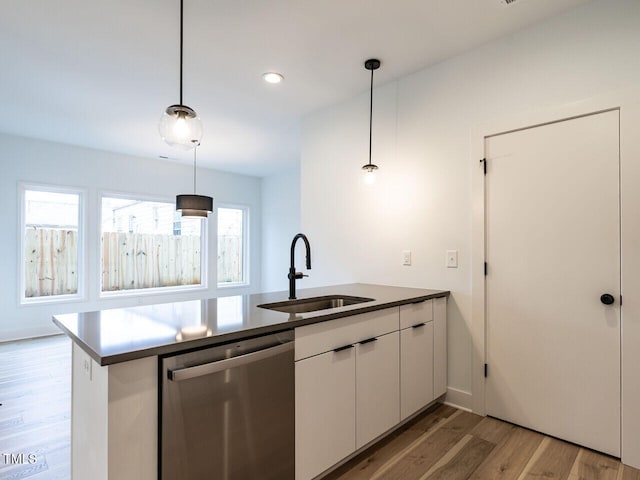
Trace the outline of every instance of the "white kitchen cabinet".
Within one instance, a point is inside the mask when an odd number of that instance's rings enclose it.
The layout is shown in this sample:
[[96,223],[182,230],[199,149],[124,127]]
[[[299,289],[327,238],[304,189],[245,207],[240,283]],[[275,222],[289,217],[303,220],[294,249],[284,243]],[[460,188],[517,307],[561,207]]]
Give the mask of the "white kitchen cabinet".
[[396,425],[399,421],[399,405],[400,399],[399,384],[399,333],[396,331],[391,333],[360,342],[356,346],[356,449],[360,448]]
[[398,307],[394,307],[309,325],[301,327],[295,329],[295,361],[329,351],[350,344],[355,344],[363,340],[386,334],[399,329]]
[[446,308],[447,300],[446,296],[433,299],[434,339],[433,347],[434,351],[434,373],[433,378],[434,398],[437,398],[445,394],[447,390],[447,313]]
[[311,479],[353,452],[356,444],[355,435],[356,403],[355,380],[355,348],[351,347],[337,352],[331,351],[298,361],[295,365],[295,423],[296,427],[295,478],[299,480]]
[[401,414],[401,419],[405,419],[426,405],[434,399],[433,370],[434,361],[433,354],[434,350],[433,346],[434,334],[433,322],[421,322],[413,326],[400,330],[400,352]]
[[411,327],[421,323],[426,323],[433,320],[433,299],[400,306],[400,330]]
[[157,480],[158,450],[158,358],[153,356],[102,366],[89,356],[75,341],[72,346],[71,446],[73,453],[71,457],[71,477],[76,480]]
[[[399,395],[385,392],[386,398],[378,405],[386,411],[383,415],[367,402],[367,396],[373,402],[381,395],[380,388],[386,389],[394,385],[397,393],[399,388],[398,344],[399,308],[395,307],[297,328],[295,332],[296,344],[295,386],[296,392],[296,480],[308,480],[318,475],[352,453],[357,449],[356,436],[368,442],[393,426],[399,417]],[[357,426],[359,417],[372,425]],[[384,361],[396,365],[389,368]]]
[[428,404],[435,398],[434,387],[434,316],[433,299],[422,302],[400,306],[400,337],[401,419],[405,419]]
[[295,328],[296,450],[296,480],[310,480],[338,463],[396,426],[403,420],[426,406],[446,390],[446,298],[439,298]]

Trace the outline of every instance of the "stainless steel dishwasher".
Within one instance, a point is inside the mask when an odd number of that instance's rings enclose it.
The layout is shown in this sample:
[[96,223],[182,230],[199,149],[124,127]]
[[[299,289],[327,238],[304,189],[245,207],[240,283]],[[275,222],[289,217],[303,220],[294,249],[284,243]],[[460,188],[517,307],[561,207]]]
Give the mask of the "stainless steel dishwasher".
[[293,480],[295,452],[294,405],[294,343],[293,331],[283,332],[162,358],[161,363],[162,386],[159,461],[161,480]]

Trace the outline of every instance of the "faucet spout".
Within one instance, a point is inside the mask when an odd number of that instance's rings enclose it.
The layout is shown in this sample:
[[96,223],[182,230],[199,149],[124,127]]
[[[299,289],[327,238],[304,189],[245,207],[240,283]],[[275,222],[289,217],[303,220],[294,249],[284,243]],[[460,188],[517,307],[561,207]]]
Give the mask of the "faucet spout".
[[288,276],[289,282],[289,300],[296,299],[296,280],[306,276],[299,272],[296,272],[295,263],[295,247],[298,239],[302,239],[305,245],[306,251],[306,268],[311,270],[311,251],[310,244],[307,237],[303,233],[299,233],[292,239],[291,250],[290,267]]

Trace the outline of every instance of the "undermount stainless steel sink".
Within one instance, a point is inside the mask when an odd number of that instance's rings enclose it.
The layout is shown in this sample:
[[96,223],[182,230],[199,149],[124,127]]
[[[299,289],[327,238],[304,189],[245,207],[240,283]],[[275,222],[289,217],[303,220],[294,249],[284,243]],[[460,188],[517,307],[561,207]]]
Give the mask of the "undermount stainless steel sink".
[[350,296],[338,295],[329,295],[327,296],[317,297],[279,302],[258,305],[258,307],[288,313],[304,313],[347,306],[366,302],[375,301],[371,298]]

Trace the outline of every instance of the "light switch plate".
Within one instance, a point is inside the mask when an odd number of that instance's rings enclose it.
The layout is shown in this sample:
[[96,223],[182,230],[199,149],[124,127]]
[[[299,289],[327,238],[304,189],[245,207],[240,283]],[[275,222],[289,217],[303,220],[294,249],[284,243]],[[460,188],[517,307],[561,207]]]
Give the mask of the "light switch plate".
[[447,250],[446,253],[446,267],[449,268],[457,268],[458,266],[458,254],[457,250]]
[[410,250],[406,250],[402,252],[403,257],[403,261],[402,265],[406,266],[410,266],[411,264],[411,252]]

